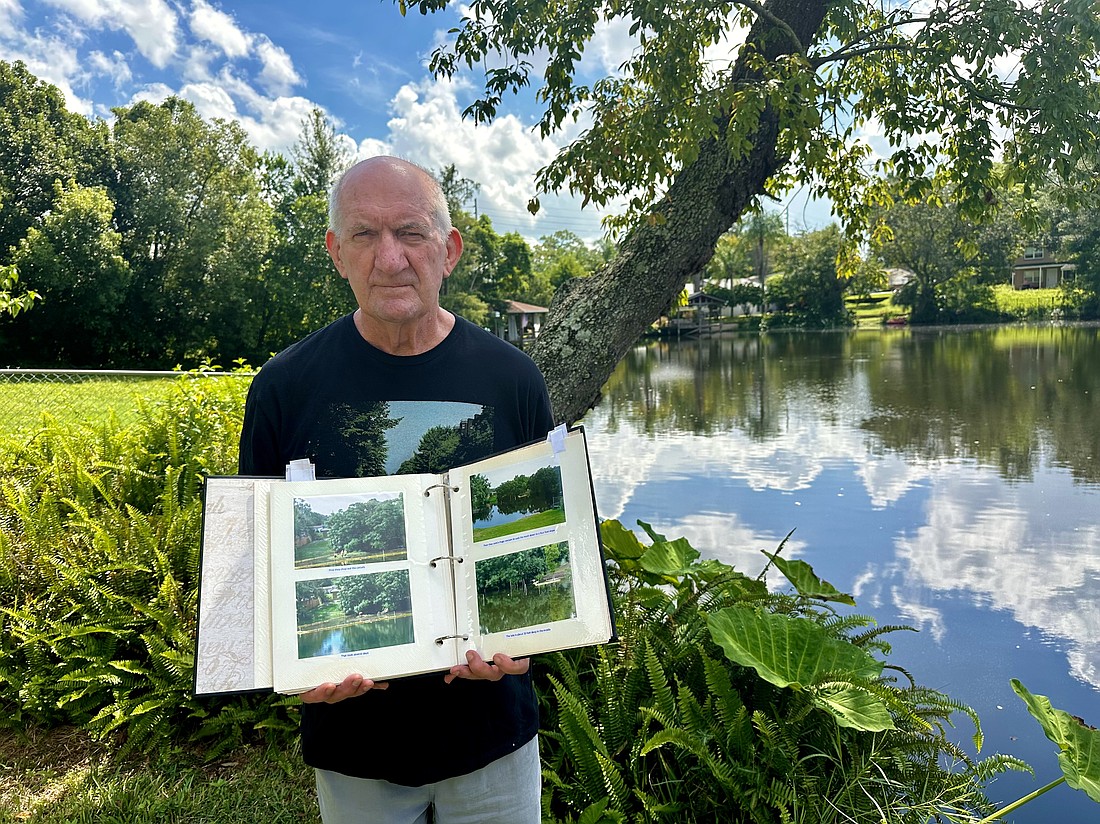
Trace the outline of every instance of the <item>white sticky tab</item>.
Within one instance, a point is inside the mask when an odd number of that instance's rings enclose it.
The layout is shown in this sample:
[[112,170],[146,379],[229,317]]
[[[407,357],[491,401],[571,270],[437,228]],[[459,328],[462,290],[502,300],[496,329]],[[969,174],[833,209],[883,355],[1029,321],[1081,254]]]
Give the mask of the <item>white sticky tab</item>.
[[563,423],[554,428],[548,433],[547,438],[555,454],[562,453],[565,449],[565,440],[567,433],[567,426]]
[[286,481],[312,481],[316,480],[315,471],[315,467],[309,459],[298,459],[288,463],[286,467]]

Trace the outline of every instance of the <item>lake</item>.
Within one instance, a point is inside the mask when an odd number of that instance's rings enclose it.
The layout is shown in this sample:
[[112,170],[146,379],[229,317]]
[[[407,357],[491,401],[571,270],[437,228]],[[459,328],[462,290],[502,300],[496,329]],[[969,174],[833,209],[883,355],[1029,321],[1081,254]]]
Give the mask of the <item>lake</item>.
[[298,655],[300,659],[361,651],[412,643],[414,639],[413,618],[411,614],[349,624],[336,628],[298,632]]
[[[640,343],[629,353],[607,384],[601,402],[585,417],[599,514],[634,528],[641,519],[671,538],[685,536],[701,552],[755,575],[786,534],[794,529],[784,554],[809,562],[820,576],[856,598],[859,612],[883,624],[905,624],[921,631],[892,633],[890,662],[907,668],[921,684],[940,690],[978,710],[987,737],[981,754],[1009,753],[1031,763],[1037,774],[1006,773],[987,788],[993,799],[1009,802],[1058,778],[1057,751],[1008,684],[1011,677],[1096,727],[1100,719],[1100,328],[1044,325],[989,328],[788,333]],[[1011,816],[1017,824],[1100,821],[1100,806],[1064,784]],[[956,719],[958,741],[969,743],[973,730],[962,716]]]

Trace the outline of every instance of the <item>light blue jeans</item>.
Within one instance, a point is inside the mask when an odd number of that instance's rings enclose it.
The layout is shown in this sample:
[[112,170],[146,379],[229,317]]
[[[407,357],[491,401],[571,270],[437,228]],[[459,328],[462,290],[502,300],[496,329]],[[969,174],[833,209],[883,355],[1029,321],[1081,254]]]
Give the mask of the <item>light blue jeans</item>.
[[541,820],[541,769],[537,736],[524,746],[475,772],[419,787],[409,787],[378,780],[356,778],[325,770],[315,770],[319,807],[324,824],[427,824],[429,809],[434,809],[434,824],[538,824]]

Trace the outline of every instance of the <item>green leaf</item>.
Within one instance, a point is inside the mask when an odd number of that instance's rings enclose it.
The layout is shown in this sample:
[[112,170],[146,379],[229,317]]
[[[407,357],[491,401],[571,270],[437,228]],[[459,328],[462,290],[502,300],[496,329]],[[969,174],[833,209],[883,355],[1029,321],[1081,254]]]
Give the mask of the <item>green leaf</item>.
[[867,731],[883,731],[895,728],[893,720],[884,703],[879,699],[867,691],[851,685],[834,685],[815,691],[814,696],[815,703],[831,712],[840,726]]
[[761,614],[749,608],[731,607],[708,615],[707,622],[713,640],[720,645],[731,660],[754,669],[762,678],[780,687],[806,688],[828,677],[832,680],[841,675],[864,680],[876,679],[881,673],[883,664],[858,647],[830,636],[825,628],[809,620],[783,615]]
[[637,523],[650,538],[654,543],[667,541],[667,537],[662,534],[658,533],[653,529],[652,525],[639,519]]
[[686,539],[680,538],[673,541],[658,542],[649,547],[639,561],[642,568],[649,572],[661,575],[679,577],[691,571],[692,564],[700,557],[700,553],[691,546]]
[[609,803],[609,799],[605,798],[594,802],[585,809],[577,820],[577,824],[604,824],[610,821],[616,821],[615,817],[609,814],[605,815]]
[[641,544],[636,535],[617,520],[608,520],[602,522],[600,526],[601,543],[613,559],[638,559],[645,553],[647,548]]
[[1047,697],[1030,693],[1018,679],[1011,679],[1011,686],[1026,704],[1029,712],[1041,725],[1047,737],[1059,747],[1058,761],[1068,785],[1087,793],[1092,800],[1100,803],[1100,731],[1085,724],[1083,720],[1053,707]]
[[777,553],[761,551],[768,557],[795,588],[799,594],[805,597],[842,603],[852,606],[857,605],[852,596],[838,591],[833,585],[819,578],[808,563],[800,560],[791,560],[785,559]]

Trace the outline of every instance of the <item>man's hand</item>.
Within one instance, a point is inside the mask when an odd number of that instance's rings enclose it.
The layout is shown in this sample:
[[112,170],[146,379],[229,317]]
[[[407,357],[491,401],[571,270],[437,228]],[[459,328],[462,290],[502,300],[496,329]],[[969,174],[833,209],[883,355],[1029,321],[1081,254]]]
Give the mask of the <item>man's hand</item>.
[[373,689],[385,689],[389,686],[388,682],[375,682],[358,674],[353,674],[346,677],[340,684],[325,683],[299,696],[304,703],[336,703],[346,699],[360,696]]
[[506,655],[499,653],[493,656],[491,662],[484,660],[475,650],[468,650],[466,654],[467,664],[454,666],[444,677],[445,683],[450,683],[457,678],[473,680],[481,680],[498,681],[507,675],[521,675],[528,671],[530,664],[530,658],[515,660]]

